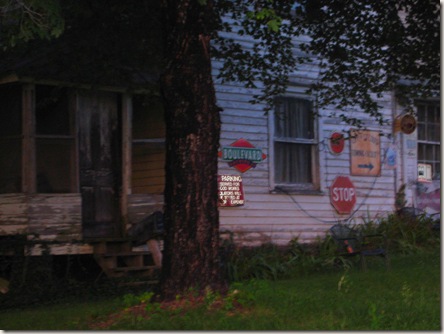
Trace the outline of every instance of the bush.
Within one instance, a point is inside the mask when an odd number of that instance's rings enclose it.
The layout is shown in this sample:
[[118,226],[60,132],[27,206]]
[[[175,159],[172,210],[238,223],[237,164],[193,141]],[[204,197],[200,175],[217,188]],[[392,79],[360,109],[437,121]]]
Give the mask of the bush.
[[391,252],[406,254],[419,252],[423,250],[432,249],[440,245],[440,233],[434,230],[434,221],[424,214],[416,217],[403,217],[396,214],[391,214],[376,227],[378,231],[385,234],[389,241],[389,248]]
[[[240,247],[233,244],[225,245],[230,251],[225,253],[224,264],[226,274],[229,281],[240,281],[252,279],[269,279],[274,280],[314,272],[349,269],[355,265],[353,258],[338,256],[337,247],[330,235],[327,234],[324,238],[319,238],[316,242],[308,244],[301,244],[297,238],[292,240],[287,247],[280,247],[273,244],[266,244],[256,247]],[[364,235],[373,234],[381,234],[385,236],[388,242],[388,253],[412,254],[433,249],[440,246],[440,236],[434,228],[435,221],[424,215],[413,218],[402,217],[392,214],[379,221],[368,220],[354,226],[358,230]]]
[[232,282],[254,279],[263,279],[274,280],[314,272],[342,269],[342,268],[351,266],[350,260],[339,257],[335,254],[336,247],[332,238],[328,236],[323,239],[318,239],[315,243],[306,244],[300,243],[297,238],[292,240],[287,247],[283,247],[272,244],[266,244],[256,247],[233,247],[229,255],[226,259],[225,272],[229,281]]

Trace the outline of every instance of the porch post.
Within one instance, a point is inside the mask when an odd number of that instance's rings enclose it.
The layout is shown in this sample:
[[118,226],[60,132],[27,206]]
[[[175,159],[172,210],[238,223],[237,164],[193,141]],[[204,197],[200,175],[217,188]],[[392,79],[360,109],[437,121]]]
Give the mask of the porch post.
[[131,172],[132,158],[131,160],[132,152],[132,128],[131,124],[132,116],[132,99],[130,94],[123,94],[122,99],[122,182],[121,205],[122,215],[123,221],[126,227],[128,223],[128,195],[132,193],[131,186]]
[[24,84],[22,92],[22,112],[23,140],[22,144],[23,149],[22,162],[22,192],[28,194],[36,192],[36,156],[35,147],[36,149],[35,140],[35,85],[31,84]]

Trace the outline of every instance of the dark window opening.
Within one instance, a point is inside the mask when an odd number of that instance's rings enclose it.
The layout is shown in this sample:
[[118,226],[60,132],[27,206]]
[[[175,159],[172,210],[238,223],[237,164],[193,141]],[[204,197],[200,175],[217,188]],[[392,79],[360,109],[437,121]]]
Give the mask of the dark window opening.
[[74,186],[75,159],[74,150],[75,149],[73,115],[70,104],[67,89],[58,87],[44,86],[36,86],[36,93],[35,109],[36,125],[36,187],[38,193],[66,193],[75,191]]
[[15,193],[21,191],[22,151],[22,93],[21,86],[17,85],[6,85],[0,87],[0,150],[1,154],[0,165],[0,193]]

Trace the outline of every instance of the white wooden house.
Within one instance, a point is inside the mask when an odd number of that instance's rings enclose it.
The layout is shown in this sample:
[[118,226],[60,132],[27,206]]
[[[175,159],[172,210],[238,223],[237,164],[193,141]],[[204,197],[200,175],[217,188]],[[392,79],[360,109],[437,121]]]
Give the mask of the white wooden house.
[[[343,142],[331,139],[352,129],[337,117],[327,117],[334,109],[317,110],[314,99],[305,93],[309,84],[316,80],[317,70],[316,65],[307,65],[291,75],[291,84],[285,95],[277,97],[281,102],[277,110],[265,115],[262,105],[249,103],[255,91],[238,83],[216,83],[217,102],[221,109],[222,129],[220,145],[219,172],[221,176],[220,217],[222,235],[232,234],[236,242],[247,246],[268,242],[284,245],[296,237],[302,242],[310,242],[325,234],[331,225],[339,221],[362,222],[381,218],[394,211],[396,192],[405,183],[408,205],[416,206],[418,185],[430,187],[432,178],[439,179],[440,163],[440,101],[418,101],[418,118],[413,120],[402,115],[393,92],[387,92],[379,101],[385,118],[390,120],[388,125],[381,126],[359,110],[350,110],[351,114],[365,120],[366,131],[357,133],[357,138]],[[119,87],[94,87],[7,71],[3,71],[0,80],[0,236],[22,234],[39,240],[58,241],[52,248],[52,254],[88,254],[94,252],[94,242],[100,239],[120,239],[130,225],[163,207],[165,127],[163,123],[162,107],[127,89],[124,83]],[[423,174],[418,184],[418,163]],[[214,75],[221,64],[214,62]],[[321,117],[311,117],[315,109]]]

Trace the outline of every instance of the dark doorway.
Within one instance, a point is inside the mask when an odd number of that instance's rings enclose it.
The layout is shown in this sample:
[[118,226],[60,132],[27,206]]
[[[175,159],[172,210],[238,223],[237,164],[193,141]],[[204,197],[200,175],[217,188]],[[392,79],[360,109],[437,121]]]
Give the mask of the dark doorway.
[[119,195],[121,169],[120,158],[120,129],[118,99],[117,94],[101,92],[82,91],[79,95],[78,104],[79,139],[79,150],[80,186],[82,197],[83,238],[98,238],[117,237],[121,235],[120,220]]

